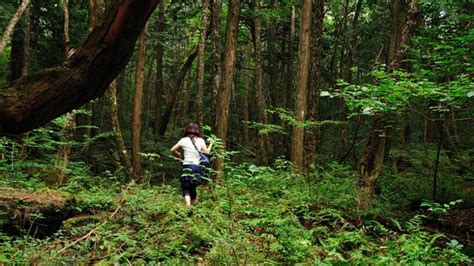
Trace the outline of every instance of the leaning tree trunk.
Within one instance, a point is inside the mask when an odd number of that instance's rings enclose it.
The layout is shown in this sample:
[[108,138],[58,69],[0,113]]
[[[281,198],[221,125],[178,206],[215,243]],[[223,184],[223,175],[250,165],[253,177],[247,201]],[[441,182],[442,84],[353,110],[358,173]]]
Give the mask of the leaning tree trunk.
[[91,100],[103,95],[109,85],[127,63],[132,53],[137,38],[149,17],[160,0],[122,0],[116,2],[108,11],[103,20],[90,34],[80,50],[74,54],[61,66],[36,73],[20,79],[8,86],[1,89],[2,93],[0,97],[0,133],[20,133],[36,128],[61,115],[83,105]]
[[141,162],[140,158],[141,146],[141,138],[142,116],[142,104],[143,92],[144,80],[146,48],[145,39],[147,26],[145,26],[140,38],[140,46],[137,63],[136,70],[135,90],[134,97],[132,120],[132,162],[134,174],[138,180],[141,176]]
[[[256,14],[254,20],[254,31],[255,41],[254,45],[255,57],[255,91],[257,99],[257,107],[260,123],[264,124],[268,124],[268,120],[265,109],[266,109],[266,104],[263,85],[264,77],[264,72],[262,58],[262,52],[261,29],[261,22],[258,16],[260,5],[259,0],[254,0],[253,2]],[[268,148],[268,136],[264,135],[259,137],[259,145],[260,149],[259,154],[259,160],[261,164],[266,165],[268,162],[267,154]]]
[[119,119],[117,103],[117,88],[116,81],[113,81],[109,89],[110,112],[114,137],[115,142],[117,150],[121,163],[125,169],[125,170],[130,176],[134,177],[133,174],[131,161],[122,135]]
[[[315,122],[318,120],[318,112],[320,88],[321,84],[320,70],[323,50],[322,45],[324,14],[324,10],[325,0],[313,0],[312,26],[311,29],[311,56],[310,75],[308,99],[308,117],[310,121]],[[315,162],[319,133],[319,126],[315,126],[306,132],[306,151],[305,166]]]
[[[216,125],[217,125],[216,131],[217,135],[223,142],[224,146],[226,142],[228,125],[228,118],[229,106],[234,80],[235,66],[237,59],[236,55],[237,49],[238,31],[240,8],[240,0],[229,0],[229,8],[228,19],[226,29],[226,34],[225,51],[222,69],[223,80],[217,95]],[[223,171],[223,158],[217,158],[217,171]]]
[[0,39],[0,55],[2,54],[7,44],[10,39],[10,37],[17,23],[21,17],[23,13],[27,8],[30,2],[30,0],[23,0],[16,12],[10,20],[1,38]]
[[[303,0],[302,5],[302,12],[298,58],[298,71],[296,92],[295,111],[295,116],[297,123],[303,123],[306,116],[307,102],[308,69],[310,56],[310,34],[311,24],[312,0]],[[303,170],[304,164],[304,128],[300,125],[293,125],[291,155],[291,159],[297,170]]]
[[160,123],[161,127],[160,128],[159,133],[162,137],[165,134],[174,106],[182,84],[185,78],[187,73],[191,67],[193,62],[196,57],[197,53],[197,49],[195,49],[192,54],[188,57],[186,61],[181,68],[175,80],[174,86],[169,95],[166,108]]
[[198,57],[197,81],[196,104],[197,123],[201,125],[203,121],[203,108],[204,81],[205,67],[205,51],[206,37],[210,10],[209,12],[209,0],[203,0],[202,3],[203,7],[200,24],[201,26],[201,33],[199,41],[197,58]]

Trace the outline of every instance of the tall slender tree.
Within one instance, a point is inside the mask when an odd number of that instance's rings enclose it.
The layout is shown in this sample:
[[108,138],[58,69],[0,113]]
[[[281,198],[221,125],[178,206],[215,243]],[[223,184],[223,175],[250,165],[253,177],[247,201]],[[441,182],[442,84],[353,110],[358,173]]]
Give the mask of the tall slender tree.
[[156,70],[155,93],[155,107],[154,128],[154,132],[157,133],[159,132],[161,125],[162,107],[163,103],[163,99],[165,92],[165,86],[163,72],[163,67],[164,47],[163,43],[164,41],[163,34],[165,27],[165,1],[161,1],[159,9],[159,16],[157,22],[157,32],[159,36],[158,42],[156,48]]
[[132,165],[123,137],[120,125],[118,112],[117,93],[117,82],[113,81],[109,89],[109,96],[110,112],[112,124],[113,133],[118,155],[121,163],[125,170],[131,177],[135,177]]
[[141,161],[140,157],[141,147],[141,139],[142,117],[142,102],[143,94],[144,78],[146,55],[146,43],[147,25],[145,25],[140,37],[140,45],[136,69],[136,73],[135,88],[133,108],[132,121],[132,162],[134,174],[136,178],[140,178],[142,173],[141,168]]
[[[313,0],[313,5],[311,33],[311,56],[309,80],[308,103],[308,120],[315,122],[318,120],[319,95],[321,91],[321,63],[323,55],[322,42],[324,22],[324,12],[325,0]],[[318,144],[319,132],[319,127],[317,126],[307,131],[306,136],[306,153],[305,164],[308,165],[314,162]]]
[[[298,72],[296,90],[295,113],[295,118],[298,123],[302,123],[306,117],[307,105],[307,92],[309,68],[310,50],[311,22],[312,4],[312,0],[302,0],[302,6],[301,10],[302,16],[301,20],[300,35],[298,55]],[[304,164],[304,129],[301,125],[297,124],[293,126],[291,147],[292,153],[291,159],[293,163],[298,170],[303,170]]]
[[204,119],[203,97],[204,91],[204,85],[205,63],[205,49],[209,16],[210,12],[209,7],[209,0],[202,0],[202,12],[200,22],[200,35],[198,47],[198,55],[197,53],[198,60],[197,79],[196,108],[197,120],[198,124],[202,124]]
[[[236,53],[237,55],[237,48],[238,30],[240,10],[240,0],[230,0],[229,3],[228,16],[226,30],[225,52],[223,60],[222,72],[223,80],[217,95],[216,125],[216,132],[218,137],[223,141],[225,146],[227,138],[229,105],[232,91],[234,84],[235,65],[237,60]],[[223,170],[222,159],[218,157],[217,170],[219,171]]]
[[[211,6],[212,15],[211,16],[211,29],[212,51],[212,66],[213,70],[212,91],[212,114],[216,113],[216,109],[218,104],[217,99],[218,92],[221,86],[222,67],[221,54],[221,38],[220,34],[221,18],[221,7],[222,3],[221,0],[211,0],[212,5]],[[217,121],[214,121],[217,126]]]
[[[257,98],[257,107],[259,119],[261,123],[266,124],[268,123],[268,119],[266,113],[266,103],[264,91],[264,70],[262,56],[261,26],[261,20],[259,17],[260,4],[260,0],[253,0],[254,10],[254,37],[255,71],[255,90]],[[259,138],[259,146],[260,150],[259,155],[259,159],[260,163],[264,164],[268,163],[267,153],[268,147],[268,138],[266,135]]]

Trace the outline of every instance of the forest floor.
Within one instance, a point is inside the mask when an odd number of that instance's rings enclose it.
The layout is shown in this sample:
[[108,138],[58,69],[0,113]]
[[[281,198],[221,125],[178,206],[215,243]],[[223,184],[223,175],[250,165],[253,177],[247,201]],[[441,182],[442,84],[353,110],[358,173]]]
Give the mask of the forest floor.
[[[353,171],[342,166],[335,166],[314,176],[305,176],[293,174],[286,163],[282,162],[271,167],[260,167],[248,164],[231,167],[226,178],[199,187],[199,202],[190,208],[183,205],[177,180],[153,185],[132,183],[125,185],[114,179],[79,177],[73,178],[57,192],[50,190],[33,188],[27,193],[23,190],[11,194],[34,202],[30,195],[36,195],[36,201],[59,206],[72,196],[75,200],[67,200],[67,208],[61,209],[63,221],[55,232],[41,232],[45,227],[46,215],[23,215],[23,221],[16,224],[17,235],[0,234],[0,263],[124,263],[137,264],[163,262],[171,264],[186,263],[252,264],[257,263],[312,263],[331,264],[344,262],[361,264],[422,263],[459,263],[473,261],[465,254],[472,253],[472,242],[463,240],[451,229],[465,227],[463,233],[472,233],[473,210],[451,210],[445,215],[439,216],[433,215],[425,210],[408,213],[403,217],[394,216],[396,206],[384,207],[379,203],[370,211],[357,210],[357,195],[353,182]],[[451,227],[441,228],[451,222]],[[29,201],[21,200],[22,206]],[[9,185],[19,186],[14,182]]]

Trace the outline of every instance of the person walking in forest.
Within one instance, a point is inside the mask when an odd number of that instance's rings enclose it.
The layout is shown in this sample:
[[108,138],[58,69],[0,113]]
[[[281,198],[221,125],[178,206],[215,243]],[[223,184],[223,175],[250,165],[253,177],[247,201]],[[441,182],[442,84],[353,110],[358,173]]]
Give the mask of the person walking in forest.
[[[201,137],[201,128],[195,123],[189,123],[184,127],[183,137],[169,150],[179,158],[184,157],[182,160],[183,163],[180,175],[180,180],[184,199],[187,206],[195,204],[197,196],[196,187],[202,183],[203,178],[207,175],[204,168],[201,157],[203,156],[202,153],[209,154],[214,143],[213,140],[207,148],[205,141]],[[183,154],[179,151],[182,150]]]

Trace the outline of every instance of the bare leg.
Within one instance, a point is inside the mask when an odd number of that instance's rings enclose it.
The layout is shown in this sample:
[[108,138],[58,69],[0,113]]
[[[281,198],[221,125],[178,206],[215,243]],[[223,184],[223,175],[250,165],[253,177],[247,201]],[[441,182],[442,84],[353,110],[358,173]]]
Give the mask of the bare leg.
[[185,195],[184,198],[186,205],[189,206],[191,205],[191,196],[189,195]]

